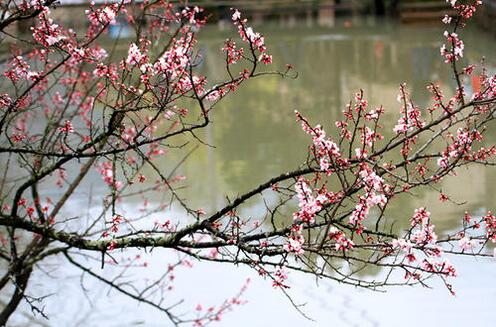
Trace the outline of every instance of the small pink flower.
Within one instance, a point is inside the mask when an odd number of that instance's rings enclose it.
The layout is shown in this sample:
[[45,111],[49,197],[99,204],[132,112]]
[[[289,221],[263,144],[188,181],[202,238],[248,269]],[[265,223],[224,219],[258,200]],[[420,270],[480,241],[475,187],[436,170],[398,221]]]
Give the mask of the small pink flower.
[[241,17],[241,13],[236,9],[235,9],[233,14],[232,16],[232,20],[235,21],[239,20]]
[[459,247],[463,250],[467,250],[465,251],[471,250],[473,249],[475,245],[474,243],[469,237],[465,236],[466,237],[461,238],[458,243]]
[[60,131],[65,133],[67,134],[75,132],[73,126],[71,122],[72,121],[66,120],[63,127],[59,128]]

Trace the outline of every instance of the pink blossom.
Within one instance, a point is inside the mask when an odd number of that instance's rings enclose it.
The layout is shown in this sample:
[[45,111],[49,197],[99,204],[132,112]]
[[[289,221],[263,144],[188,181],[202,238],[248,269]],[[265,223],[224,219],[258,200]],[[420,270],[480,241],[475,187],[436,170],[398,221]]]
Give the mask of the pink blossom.
[[115,20],[118,8],[119,8],[119,4],[117,3],[110,5],[103,6],[102,8],[95,9],[94,4],[95,3],[91,3],[90,10],[86,10],[86,14],[91,24],[96,26],[100,25],[115,24],[117,20]]
[[128,56],[125,62],[129,65],[141,65],[145,57],[141,52],[137,45],[133,42],[129,47],[128,52]]
[[402,238],[398,239],[394,239],[392,242],[393,249],[394,248],[398,248],[404,251],[409,252],[411,252],[410,251],[412,247],[412,243],[408,240],[406,240]]
[[461,249],[466,251],[471,250],[473,249],[475,245],[473,239],[472,241],[469,237],[465,236],[459,240],[458,244]]
[[414,215],[412,216],[411,223],[412,226],[420,225],[424,225],[428,223],[431,214],[422,207],[421,208],[415,209]]
[[38,16],[39,20],[37,21],[41,24],[31,27],[32,34],[34,39],[40,44],[46,47],[51,46],[67,38],[62,33],[62,31],[58,24],[54,24],[53,20],[49,17],[50,11],[47,7],[43,7],[42,12]]
[[458,60],[463,57],[464,44],[462,40],[458,36],[456,33],[450,33],[445,30],[444,35],[447,39],[447,41],[451,48],[449,50],[446,45],[447,44],[443,44],[440,49],[441,55],[445,57],[445,62],[448,63]]
[[235,21],[240,20],[241,16],[240,12],[236,9],[235,9],[233,14],[232,15],[232,20]]
[[434,231],[435,225],[430,224],[426,224],[424,225],[423,225],[413,233],[411,238],[417,245],[434,244],[435,244],[437,240],[437,236],[435,232]]
[[286,284],[285,283],[288,277],[288,273],[286,271],[283,267],[278,267],[280,268],[277,268],[274,274],[274,279],[272,285],[273,287],[278,288],[288,288],[290,287]]
[[303,254],[304,251],[302,247],[304,240],[303,236],[301,234],[297,235],[289,236],[287,242],[283,247],[285,251],[294,253],[297,255]]
[[322,206],[327,199],[322,198],[318,198],[314,197],[313,193],[308,184],[306,180],[300,177],[295,185],[295,187],[299,201],[299,208],[301,209],[293,214],[295,221],[299,221],[307,223],[313,223],[315,215],[322,209]]
[[71,121],[67,120],[66,120],[64,124],[64,126],[59,128],[60,131],[67,134],[75,132],[72,124]]
[[272,55],[269,55],[265,53],[264,53],[259,57],[259,61],[262,62],[267,65],[272,63]]
[[486,215],[483,218],[485,224],[486,232],[487,237],[494,243],[496,243],[496,216],[490,211],[488,211]]

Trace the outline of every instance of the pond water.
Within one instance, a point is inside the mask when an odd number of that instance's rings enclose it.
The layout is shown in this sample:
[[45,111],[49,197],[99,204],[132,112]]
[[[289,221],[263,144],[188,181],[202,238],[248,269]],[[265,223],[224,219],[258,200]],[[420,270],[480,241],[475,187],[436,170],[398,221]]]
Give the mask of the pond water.
[[[296,79],[264,78],[251,81],[215,109],[212,123],[201,137],[214,147],[200,146],[180,168],[180,173],[188,178],[187,187],[181,192],[190,199],[190,205],[210,212],[223,206],[226,196],[232,197],[250,189],[271,177],[296,167],[304,160],[309,140],[295,121],[293,110],[298,110],[333,133],[333,123],[358,89],[362,88],[372,106],[385,105],[387,124],[394,125],[398,117],[399,106],[396,100],[399,83],[406,82],[415,101],[421,106],[428,103],[427,81],[437,82],[448,88],[453,81],[439,55],[443,29],[439,27],[402,26],[395,23],[365,19],[351,24],[338,21],[333,29],[315,26],[266,24],[256,28],[264,33],[277,65],[292,63],[300,76]],[[435,289],[415,288],[389,289],[386,294],[346,287],[327,281],[318,281],[319,287],[311,277],[291,273],[291,293],[296,303],[307,303],[303,310],[315,321],[308,320],[298,314],[283,295],[249,269],[215,264],[195,263],[195,269],[183,269],[176,276],[174,299],[185,298],[184,311],[192,310],[197,303],[217,305],[237,292],[248,276],[253,280],[243,298],[249,302],[226,314],[218,326],[333,326],[427,326],[472,324],[481,327],[494,325],[494,304],[496,300],[496,260],[465,258],[452,258],[460,274],[454,283],[458,296],[454,297],[436,281],[431,281]],[[31,282],[32,293],[49,295],[44,302],[50,320],[28,319],[19,313],[12,321],[12,326],[32,325],[55,326],[170,326],[165,316],[152,308],[137,304],[114,292],[109,295],[107,287],[87,276],[83,278],[72,268],[61,264],[63,258],[52,258],[42,265]],[[416,207],[425,206],[431,211],[439,233],[456,228],[465,210],[479,215],[496,202],[496,174],[489,169],[476,168],[460,171],[458,178],[445,180],[441,186],[456,202],[468,202],[461,206],[438,202],[438,192],[427,191],[396,201],[389,214],[406,222]],[[230,34],[210,25],[201,35],[200,49],[206,59],[199,69],[213,80],[223,78],[220,44]],[[477,63],[482,55],[495,55],[496,45],[492,37],[474,29],[468,30],[464,38],[467,49],[466,59]],[[147,280],[163,272],[171,255],[168,251],[156,250],[140,259],[148,262],[148,268],[132,267],[133,274]],[[82,196],[66,207],[66,213],[75,215],[88,209],[88,200]],[[136,212],[141,199],[125,203],[128,213]],[[93,184],[93,193],[98,194],[100,182],[96,174],[87,184]],[[249,209],[254,216],[263,208],[254,203]],[[491,131],[487,136],[490,142],[496,141],[496,131]],[[163,161],[165,165],[178,159],[172,154]],[[466,88],[476,87],[471,80],[466,80]]]

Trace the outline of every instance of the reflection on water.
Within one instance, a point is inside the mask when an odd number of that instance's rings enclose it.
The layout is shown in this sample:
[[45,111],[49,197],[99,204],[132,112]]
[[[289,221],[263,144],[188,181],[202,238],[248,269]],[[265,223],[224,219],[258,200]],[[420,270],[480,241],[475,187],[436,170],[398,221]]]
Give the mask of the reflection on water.
[[[225,195],[233,196],[248,190],[271,176],[296,167],[305,159],[308,137],[302,133],[294,118],[294,109],[301,111],[314,122],[322,123],[330,134],[335,134],[333,123],[340,118],[341,111],[358,89],[363,88],[371,106],[383,105],[386,110],[384,135],[392,135],[392,127],[398,119],[399,105],[396,101],[400,82],[406,81],[414,100],[422,107],[429,103],[429,96],[426,90],[427,82],[432,81],[443,86],[449,95],[452,79],[446,66],[439,57],[440,36],[443,31],[437,28],[406,27],[386,22],[381,24],[369,25],[350,29],[338,28],[330,30],[320,29],[309,29],[277,30],[270,26],[261,29],[268,35],[269,46],[280,67],[286,62],[293,64],[300,76],[295,80],[274,77],[253,80],[215,109],[214,122],[205,132],[204,140],[216,147],[202,147],[182,169],[191,183],[186,193],[198,207],[213,209],[221,205]],[[415,198],[405,197],[391,204],[393,208],[390,214],[396,216],[409,215],[416,206],[426,206],[439,218],[438,227],[452,229],[457,222],[453,217],[467,210],[475,212],[494,201],[493,182],[496,175],[481,167],[476,167],[469,170],[460,170],[458,178],[445,180],[440,187],[457,202],[468,201],[467,205],[458,207],[451,204],[439,204],[437,192],[429,191],[418,194]],[[219,80],[223,79],[222,60],[219,49],[223,38],[214,31],[207,31],[201,44],[202,52],[205,58],[201,71],[206,75]],[[483,54],[494,53],[496,46],[489,37],[476,31],[470,31],[465,38],[468,50],[465,57],[470,61],[477,63]],[[485,137],[493,143],[496,139],[496,132],[489,132]],[[466,80],[467,90],[477,87],[472,80]]]
[[[202,145],[180,169],[188,179],[188,187],[182,191],[194,208],[217,209],[225,202],[225,196],[231,197],[248,190],[272,176],[296,167],[305,159],[308,139],[295,122],[293,111],[297,108],[313,121],[322,123],[329,133],[333,134],[333,124],[356,90],[363,88],[371,106],[385,105],[387,124],[392,125],[397,121],[399,106],[396,100],[399,83],[406,81],[414,99],[421,107],[430,102],[425,88],[427,81],[434,81],[448,88],[452,81],[439,55],[441,30],[437,28],[406,27],[387,22],[366,24],[348,29],[338,27],[334,29],[310,28],[278,29],[274,26],[257,27],[267,35],[268,43],[277,65],[291,62],[299,73],[298,79],[265,78],[252,81],[216,108],[212,124],[204,132],[202,139],[212,147]],[[279,326],[395,326],[400,320],[402,326],[415,326],[405,315],[416,307],[425,310],[419,319],[427,326],[432,326],[433,317],[439,314],[443,323],[461,321],[476,322],[478,326],[489,326],[490,309],[479,301],[481,297],[496,300],[496,292],[483,287],[495,277],[493,262],[483,261],[473,267],[474,259],[457,259],[461,277],[455,285],[465,297],[452,299],[442,287],[433,292],[407,289],[393,291],[385,295],[366,293],[328,283],[317,289],[312,281],[299,276],[293,276],[296,301],[309,301],[309,313],[319,321],[314,323],[302,319],[281,295],[270,288],[269,283],[259,279],[246,269],[199,264],[195,269],[180,276],[176,291],[190,296],[191,308],[198,302],[219,303],[241,284],[246,275],[255,279],[247,295],[250,304],[226,316],[223,326]],[[47,310],[54,318],[45,324],[52,326],[75,325],[76,320],[86,326],[113,325],[114,321],[124,321],[126,325],[164,326],[168,323],[158,323],[161,314],[143,306],[139,307],[115,294],[107,300],[105,291],[97,281],[84,280],[85,288],[94,289],[86,299],[80,290],[79,277],[70,278],[60,283],[40,273],[33,288],[58,293],[47,300]],[[496,175],[489,170],[476,167],[460,171],[458,178],[445,181],[439,186],[457,202],[468,201],[466,205],[441,204],[435,191],[427,190],[412,197],[402,197],[391,203],[388,216],[405,222],[416,207],[427,206],[432,213],[439,231],[454,229],[465,209],[477,215],[496,202],[494,187]],[[199,70],[214,81],[223,79],[223,64],[220,49],[222,41],[227,35],[211,27],[202,33],[200,48],[205,60]],[[496,46],[489,37],[476,31],[470,31],[464,40],[467,46],[466,58],[476,63],[482,55],[495,53]],[[150,259],[150,268],[138,271],[148,277],[164,267],[165,251],[156,250]],[[54,274],[71,272],[70,268],[58,267],[57,259],[53,259],[47,270]],[[161,164],[166,165],[179,160],[171,153]],[[76,212],[87,204],[82,200],[69,209]],[[480,311],[477,317],[467,318],[467,314],[476,308]],[[496,142],[496,132],[488,132],[489,141]],[[258,204],[252,204],[251,215],[257,215]],[[473,89],[478,86],[468,79],[466,86]],[[68,295],[71,299],[71,306],[62,300]],[[129,202],[129,211],[137,210]],[[53,307],[61,302],[63,307]],[[478,276],[478,269],[485,271]]]

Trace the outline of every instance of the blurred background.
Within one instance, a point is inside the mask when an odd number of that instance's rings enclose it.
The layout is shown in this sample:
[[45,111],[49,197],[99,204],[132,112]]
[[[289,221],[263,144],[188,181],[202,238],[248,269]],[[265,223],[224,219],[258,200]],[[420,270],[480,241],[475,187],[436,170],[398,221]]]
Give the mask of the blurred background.
[[[442,0],[302,0],[206,0],[202,1],[168,1],[179,6],[200,6],[204,8],[210,17],[208,22],[223,24],[231,18],[229,8],[234,7],[243,10],[243,14],[257,23],[268,20],[274,20],[291,23],[303,19],[309,25],[314,24],[325,26],[335,26],[337,17],[349,17],[354,18],[366,15],[373,15],[381,17],[392,17],[404,23],[412,23],[421,24],[438,22],[450,10],[447,2]],[[83,0],[59,0],[59,8],[56,12],[65,26],[75,27],[86,23],[83,15],[84,11],[79,10],[80,16],[74,15],[76,7],[86,7],[89,1]],[[478,23],[487,29],[496,30],[494,22],[496,15],[496,0],[484,0],[484,7],[478,11],[477,18]],[[105,2],[103,0],[95,0],[96,4]],[[28,21],[25,25],[29,25]]]

